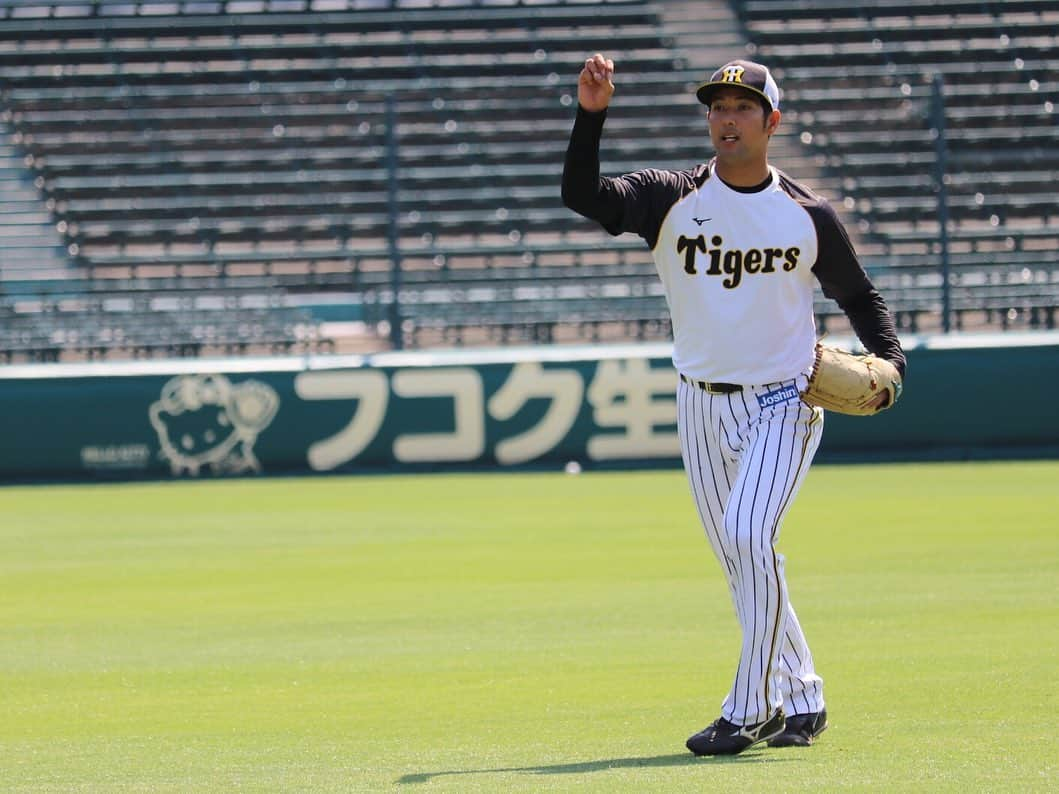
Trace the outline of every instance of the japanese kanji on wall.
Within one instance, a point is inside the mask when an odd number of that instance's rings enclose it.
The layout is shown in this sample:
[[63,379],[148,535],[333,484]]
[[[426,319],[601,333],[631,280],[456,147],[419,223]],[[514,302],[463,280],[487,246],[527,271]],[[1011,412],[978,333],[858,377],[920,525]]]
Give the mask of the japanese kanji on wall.
[[300,373],[293,382],[298,399],[344,405],[345,423],[323,438],[313,440],[307,450],[307,465],[315,471],[330,471],[361,463],[495,463],[501,465],[519,465],[552,458],[609,461],[680,457],[675,425],[675,375],[668,359],[654,362],[647,359],[610,359],[602,361],[549,364],[530,360],[509,365],[398,369],[391,371],[372,369]]
[[339,472],[383,468],[529,465],[679,459],[675,401],[677,378],[668,357],[640,356],[630,355],[537,358],[525,355],[511,359],[390,354],[386,366],[346,360],[317,360],[312,367],[295,361],[274,369],[240,371],[229,362],[202,362],[203,369],[159,374],[158,368],[113,367],[111,371],[67,378],[5,379],[2,399],[6,400],[10,447],[19,454],[0,461],[0,476],[203,476],[264,473]]

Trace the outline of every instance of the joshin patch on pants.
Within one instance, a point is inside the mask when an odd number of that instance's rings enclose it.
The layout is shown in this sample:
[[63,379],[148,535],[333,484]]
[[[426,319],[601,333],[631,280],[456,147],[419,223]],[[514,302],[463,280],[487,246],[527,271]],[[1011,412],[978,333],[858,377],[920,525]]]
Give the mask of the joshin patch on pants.
[[759,405],[762,409],[773,407],[777,405],[799,399],[799,391],[795,385],[791,384],[777,387],[758,395],[757,398]]

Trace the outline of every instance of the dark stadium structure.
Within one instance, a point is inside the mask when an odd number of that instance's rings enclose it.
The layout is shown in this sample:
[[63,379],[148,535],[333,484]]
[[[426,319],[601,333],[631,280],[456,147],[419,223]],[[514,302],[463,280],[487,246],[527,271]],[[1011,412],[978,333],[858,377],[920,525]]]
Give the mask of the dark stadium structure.
[[[770,64],[783,90],[783,131],[775,143],[774,162],[827,195],[843,217],[865,264],[905,332],[1055,327],[1059,301],[1059,241],[1053,225],[1059,212],[1059,0],[960,3],[956,0],[748,0],[733,2],[613,0],[7,0],[0,13],[0,361],[365,351],[423,347],[667,339],[666,305],[648,252],[637,237],[612,238],[561,205],[558,182],[576,100],[576,77],[586,54],[604,51],[619,61],[619,89],[606,127],[605,174],[646,167],[687,167],[710,156],[703,112],[690,90],[714,66],[740,54]],[[817,307],[821,332],[844,328],[840,311],[820,294]]]

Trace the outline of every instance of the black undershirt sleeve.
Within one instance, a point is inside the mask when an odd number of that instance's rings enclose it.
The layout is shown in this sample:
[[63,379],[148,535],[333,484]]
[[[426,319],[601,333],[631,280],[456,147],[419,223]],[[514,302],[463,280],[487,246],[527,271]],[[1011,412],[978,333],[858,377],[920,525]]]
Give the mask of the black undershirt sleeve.
[[624,201],[616,192],[603,190],[600,181],[599,147],[606,111],[590,112],[579,106],[565,157],[562,181],[562,197],[564,205],[582,215],[598,222],[611,234],[620,234]]
[[606,111],[590,112],[579,106],[565,157],[562,184],[562,198],[564,205],[581,215],[599,223],[612,235],[630,232],[638,234],[653,248],[665,213],[682,190],[680,180],[675,174],[654,169],[645,169],[613,178],[600,176],[600,142]]
[[883,298],[878,292],[863,269],[845,230],[831,206],[822,201],[818,204],[807,208],[817,229],[818,255],[813,271],[821,285],[825,296],[834,300],[848,317],[854,332],[868,351],[894,364],[904,378],[906,359],[901,347],[893,318]]

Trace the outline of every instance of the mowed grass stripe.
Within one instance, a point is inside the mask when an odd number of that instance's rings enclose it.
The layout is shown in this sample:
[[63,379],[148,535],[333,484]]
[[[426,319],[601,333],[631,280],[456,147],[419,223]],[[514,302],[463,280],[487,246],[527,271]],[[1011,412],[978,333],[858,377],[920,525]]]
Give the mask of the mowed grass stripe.
[[734,759],[693,759],[682,741],[715,717],[735,666],[739,637],[726,586],[700,529],[682,472],[489,474],[254,480],[0,488],[0,632],[0,791],[661,791],[746,790],[1049,791],[1059,782],[1058,741],[1049,727],[1056,712],[1055,660],[1059,654],[1059,462],[814,467],[780,534],[791,594],[824,678],[833,727],[809,751],[756,749]]

